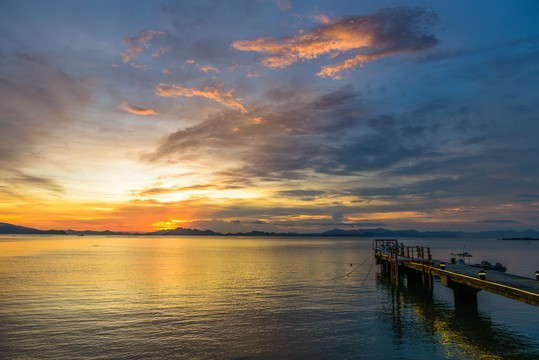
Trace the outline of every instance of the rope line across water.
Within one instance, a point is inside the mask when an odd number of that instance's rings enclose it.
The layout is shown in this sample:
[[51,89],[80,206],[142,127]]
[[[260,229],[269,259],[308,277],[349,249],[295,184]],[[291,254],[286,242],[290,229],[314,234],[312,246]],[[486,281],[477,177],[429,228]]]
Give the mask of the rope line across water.
[[[374,256],[372,253],[363,260],[360,264],[355,267],[349,272],[343,275],[330,279],[330,280],[334,280],[346,277],[350,275],[354,272],[360,267],[367,262],[370,258]],[[369,269],[369,274],[370,272],[370,267]],[[371,267],[372,269],[372,265],[371,263]],[[368,277],[368,274],[367,275]]]

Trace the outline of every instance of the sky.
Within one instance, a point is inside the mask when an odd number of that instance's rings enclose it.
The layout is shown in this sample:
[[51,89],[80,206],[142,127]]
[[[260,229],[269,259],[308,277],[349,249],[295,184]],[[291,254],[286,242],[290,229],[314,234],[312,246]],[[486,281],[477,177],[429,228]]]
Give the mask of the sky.
[[371,228],[472,231],[539,228],[539,1],[526,1],[313,1],[282,0],[180,1],[48,1],[2,0],[0,6],[0,222],[46,229],[149,231],[180,227],[206,229],[223,232],[270,231],[318,232],[335,228],[348,229]]

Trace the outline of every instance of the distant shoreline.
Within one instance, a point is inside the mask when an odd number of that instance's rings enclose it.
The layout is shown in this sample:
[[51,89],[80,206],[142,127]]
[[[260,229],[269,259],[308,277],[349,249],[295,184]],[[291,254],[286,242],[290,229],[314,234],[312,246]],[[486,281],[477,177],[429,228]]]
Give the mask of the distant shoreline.
[[522,240],[526,241],[535,240],[539,240],[539,231],[530,229],[521,231],[511,230],[487,231],[473,232],[451,231],[431,231],[403,230],[391,230],[383,228],[347,230],[335,229],[319,233],[271,232],[257,231],[230,233],[221,233],[210,230],[203,230],[183,228],[169,229],[143,233],[139,232],[114,232],[109,230],[103,231],[83,230],[85,231],[73,230],[43,230],[4,223],[0,223],[0,234],[9,235],[17,234],[26,235],[108,235],[131,236],[165,235],[182,236],[219,236],[226,237],[234,236],[257,237],[265,237],[269,236],[278,237],[358,237],[425,238],[490,238],[500,240]]

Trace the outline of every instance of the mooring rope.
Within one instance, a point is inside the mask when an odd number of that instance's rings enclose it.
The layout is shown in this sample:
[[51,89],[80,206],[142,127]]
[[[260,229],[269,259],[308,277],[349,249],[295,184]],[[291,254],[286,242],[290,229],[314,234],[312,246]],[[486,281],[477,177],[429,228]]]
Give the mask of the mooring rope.
[[367,274],[366,276],[361,284],[362,287],[370,274],[372,267],[373,266],[375,262],[373,261],[372,261]]
[[[334,278],[333,278],[329,280],[334,280],[349,276],[350,275],[354,272],[373,256],[372,252],[367,258],[358,265],[355,267],[349,272],[344,275],[338,276]],[[369,268],[369,272],[370,274],[370,270]],[[372,263],[371,266],[372,268]]]

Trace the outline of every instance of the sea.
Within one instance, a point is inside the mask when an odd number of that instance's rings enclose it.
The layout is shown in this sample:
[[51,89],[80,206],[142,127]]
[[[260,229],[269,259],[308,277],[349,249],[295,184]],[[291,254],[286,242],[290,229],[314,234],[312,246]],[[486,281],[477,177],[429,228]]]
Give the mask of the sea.
[[[59,236],[1,235],[0,240],[0,359],[520,359],[539,359],[539,308],[483,291],[479,291],[477,306],[455,308],[452,291],[435,279],[433,290],[429,291],[404,278],[397,288],[373,261],[372,237],[218,237],[196,236]],[[472,253],[471,262],[485,260],[504,263],[510,273],[533,278],[539,267],[539,241],[453,238],[401,238],[404,245],[430,247],[434,259],[450,259],[452,251]]]

